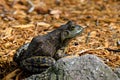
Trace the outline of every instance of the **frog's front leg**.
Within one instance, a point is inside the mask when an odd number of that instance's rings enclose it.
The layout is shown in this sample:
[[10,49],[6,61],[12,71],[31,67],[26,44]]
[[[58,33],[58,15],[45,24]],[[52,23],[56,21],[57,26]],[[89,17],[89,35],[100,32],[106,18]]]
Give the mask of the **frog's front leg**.
[[70,55],[66,54],[67,50],[67,47],[63,47],[61,48],[55,53],[54,58],[57,60],[63,57],[68,56]]
[[55,60],[51,57],[45,56],[33,56],[35,57],[28,58],[24,60],[23,59],[20,63],[20,66],[23,70],[34,73],[39,73],[44,71],[51,66],[55,64]]

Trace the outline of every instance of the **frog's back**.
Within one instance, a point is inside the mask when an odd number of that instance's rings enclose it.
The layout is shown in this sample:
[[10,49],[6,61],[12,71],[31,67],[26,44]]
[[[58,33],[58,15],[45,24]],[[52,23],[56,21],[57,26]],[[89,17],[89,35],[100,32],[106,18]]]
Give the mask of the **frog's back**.
[[27,58],[33,56],[49,56],[53,57],[55,52],[56,52],[56,50],[60,48],[60,43],[58,39],[59,37],[58,32],[60,31],[56,32],[56,30],[54,33],[50,33],[46,35],[41,36],[37,36],[33,38],[29,46],[28,47],[27,51],[26,51],[25,55]]

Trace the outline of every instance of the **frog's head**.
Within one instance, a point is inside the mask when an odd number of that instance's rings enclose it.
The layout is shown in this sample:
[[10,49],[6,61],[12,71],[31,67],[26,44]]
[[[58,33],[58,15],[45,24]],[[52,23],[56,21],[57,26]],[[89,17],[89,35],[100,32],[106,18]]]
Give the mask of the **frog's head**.
[[82,33],[84,28],[80,26],[75,24],[71,21],[69,21],[63,26],[66,27],[62,32],[61,35],[61,41],[64,42],[65,40],[73,38],[78,35]]

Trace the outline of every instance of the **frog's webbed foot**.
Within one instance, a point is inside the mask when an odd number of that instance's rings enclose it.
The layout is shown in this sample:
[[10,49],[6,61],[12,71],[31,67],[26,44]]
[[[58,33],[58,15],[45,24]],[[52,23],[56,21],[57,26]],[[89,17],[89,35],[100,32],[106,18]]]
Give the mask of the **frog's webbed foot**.
[[70,55],[65,53],[67,52],[67,47],[63,47],[59,49],[54,56],[55,59],[57,60],[63,57],[68,56]]
[[35,57],[28,58],[24,60],[23,59],[20,63],[20,67],[24,69],[23,70],[34,73],[39,73],[44,71],[51,66],[55,64],[55,60],[51,57],[45,56],[33,56]]

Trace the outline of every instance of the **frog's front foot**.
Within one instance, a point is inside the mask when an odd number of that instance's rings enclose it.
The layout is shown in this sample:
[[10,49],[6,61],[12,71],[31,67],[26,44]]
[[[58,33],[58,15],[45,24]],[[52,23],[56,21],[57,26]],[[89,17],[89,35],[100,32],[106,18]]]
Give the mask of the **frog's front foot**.
[[63,47],[59,49],[54,56],[55,59],[57,60],[63,57],[69,56],[71,55],[67,54],[66,55],[67,49],[66,47]]
[[44,71],[51,66],[55,64],[55,60],[51,57],[45,56],[33,56],[35,57],[31,57],[21,61],[20,64],[20,66],[23,70],[34,73],[39,73]]

